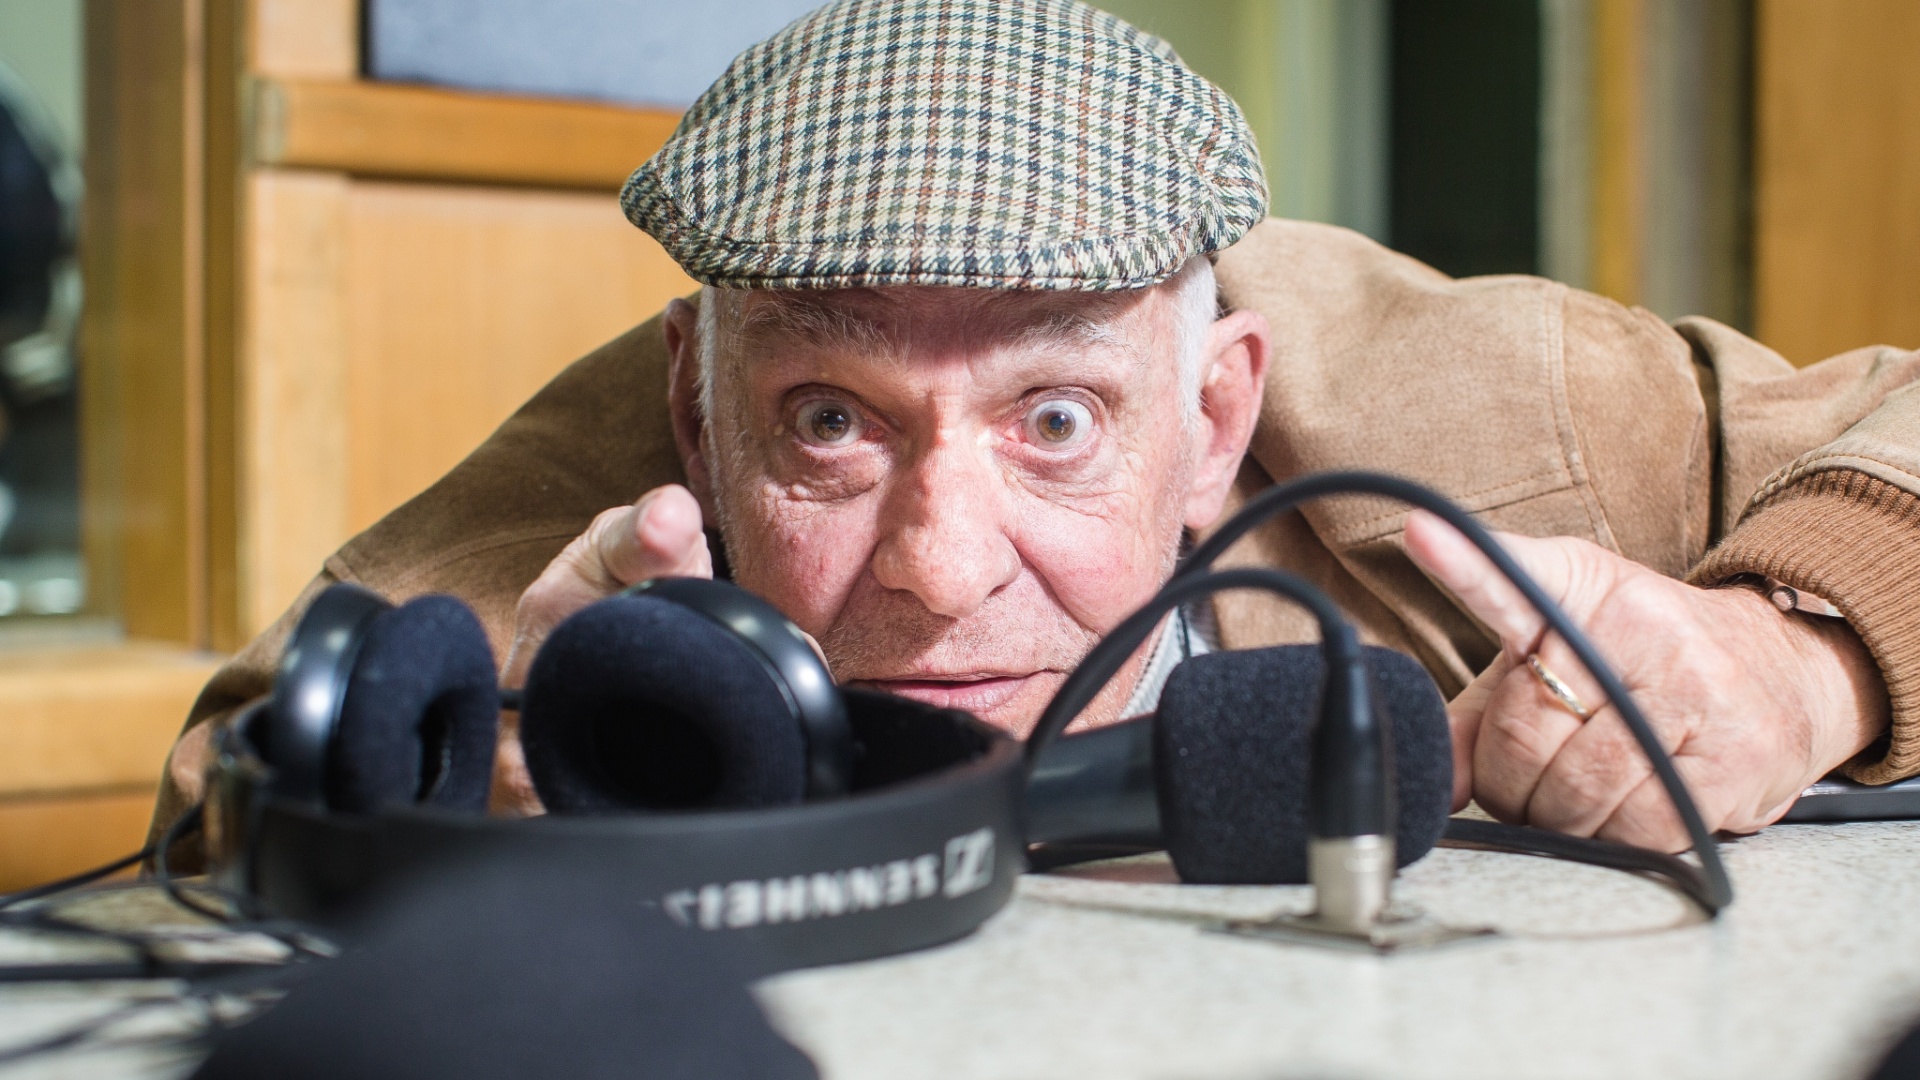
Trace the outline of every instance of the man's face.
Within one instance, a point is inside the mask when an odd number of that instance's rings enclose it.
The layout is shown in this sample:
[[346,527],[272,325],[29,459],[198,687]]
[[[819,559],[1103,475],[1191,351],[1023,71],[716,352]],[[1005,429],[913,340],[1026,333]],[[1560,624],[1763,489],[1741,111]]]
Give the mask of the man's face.
[[[819,641],[838,680],[968,711],[1015,733],[1026,734],[1064,678],[1096,641],[1155,591],[1175,564],[1183,525],[1205,525],[1218,511],[1218,498],[1193,506],[1197,468],[1219,469],[1209,453],[1214,428],[1182,382],[1181,350],[1205,343],[1186,344],[1173,290],[1163,287],[1126,294],[1014,294],[935,288],[726,294],[716,315],[709,410],[699,435],[701,462],[689,470],[725,537],[735,580],[777,605]],[[1082,719],[1087,724],[1113,719],[1137,677],[1142,652]]]

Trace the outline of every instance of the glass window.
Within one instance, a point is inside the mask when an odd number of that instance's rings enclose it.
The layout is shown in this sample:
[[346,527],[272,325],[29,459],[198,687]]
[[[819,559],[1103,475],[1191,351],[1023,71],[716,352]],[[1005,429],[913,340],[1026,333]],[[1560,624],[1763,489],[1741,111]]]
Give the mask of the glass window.
[[79,452],[75,350],[82,295],[76,248],[81,198],[80,3],[34,0],[0,4],[0,623],[15,625],[41,616],[71,616],[85,608],[88,598],[80,551]]

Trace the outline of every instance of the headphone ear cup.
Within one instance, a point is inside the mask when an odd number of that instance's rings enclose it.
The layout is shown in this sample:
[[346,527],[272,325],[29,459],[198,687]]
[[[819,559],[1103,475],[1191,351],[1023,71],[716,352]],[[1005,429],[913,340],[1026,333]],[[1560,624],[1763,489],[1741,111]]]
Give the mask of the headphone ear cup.
[[425,596],[374,616],[354,665],[329,753],[326,788],[327,805],[338,811],[365,813],[396,805],[424,804],[483,813],[487,805],[497,738],[499,706],[498,678],[486,632],[469,608],[450,596]]
[[806,740],[800,716],[759,655],[733,632],[681,604],[643,594],[610,597],[576,613],[554,630],[533,661],[524,690],[520,732],[529,775],[549,811],[577,813],[777,806],[801,802],[806,793]]

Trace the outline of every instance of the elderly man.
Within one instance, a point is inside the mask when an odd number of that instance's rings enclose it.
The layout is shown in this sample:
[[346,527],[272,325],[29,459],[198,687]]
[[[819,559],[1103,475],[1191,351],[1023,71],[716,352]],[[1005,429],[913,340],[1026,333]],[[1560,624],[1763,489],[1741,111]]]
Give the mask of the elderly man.
[[[622,206],[706,288],[569,368],[441,482],[341,549],[299,605],[214,678],[174,753],[156,821],[166,822],[198,795],[211,725],[266,689],[287,626],[324,583],[352,579],[394,597],[449,591],[476,607],[517,685],[542,639],[568,613],[648,576],[723,573],[774,602],[814,636],[840,680],[967,710],[1024,733],[1087,648],[1165,581],[1183,545],[1274,479],[1334,466],[1391,470],[1439,488],[1482,516],[1593,635],[1640,697],[1715,829],[1753,830],[1778,817],[1806,784],[1838,766],[1872,782],[1920,773],[1920,402],[1915,354],[1867,349],[1797,372],[1772,352],[1709,320],[1661,321],[1541,279],[1453,280],[1340,229],[1267,220],[1261,169],[1239,111],[1160,42],[1073,0],[853,0],[827,7],[743,55],[626,187]],[[1339,500],[1263,527],[1227,559],[1289,567],[1321,583],[1377,641],[1416,654],[1452,697],[1458,790],[1501,818],[1676,850],[1686,839],[1626,730],[1588,678],[1482,559],[1436,520],[1369,500]],[[1234,595],[1172,617],[1081,721],[1095,725],[1151,709],[1170,667],[1197,651],[1311,639],[1307,618],[1265,597]],[[495,787],[497,810],[536,812],[508,717]]]

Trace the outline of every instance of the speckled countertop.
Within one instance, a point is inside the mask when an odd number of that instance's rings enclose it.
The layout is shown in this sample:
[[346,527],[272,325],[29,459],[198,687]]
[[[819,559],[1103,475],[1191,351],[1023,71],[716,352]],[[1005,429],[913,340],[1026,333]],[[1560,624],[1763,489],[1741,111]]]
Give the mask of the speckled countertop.
[[1013,905],[969,940],[940,950],[873,963],[786,975],[765,985],[763,997],[784,1029],[815,1056],[825,1075],[845,1080],[1075,1077],[1273,1079],[1289,1077],[1512,1078],[1658,1077],[1827,1078],[1861,1076],[1920,1009],[1920,823],[1777,827],[1724,845],[1738,900],[1712,925],[1664,886],[1626,874],[1522,856],[1443,848],[1404,874],[1399,895],[1443,921],[1496,926],[1501,938],[1384,958],[1225,936],[1202,928],[1211,919],[1259,917],[1310,906],[1308,889],[1174,886],[1163,860],[1108,865],[1098,876],[1027,876]]
[[[789,974],[763,984],[761,995],[778,1024],[835,1080],[1095,1077],[1242,1080],[1297,1078],[1841,1078],[1862,1076],[1920,1010],[1920,823],[1777,827],[1724,846],[1738,895],[1734,907],[1710,925],[1663,885],[1620,873],[1520,856],[1451,849],[1438,851],[1403,875],[1399,896],[1445,922],[1496,926],[1502,937],[1384,958],[1232,937],[1205,929],[1219,918],[1256,918],[1309,906],[1306,888],[1176,886],[1159,858],[1023,879],[1015,901],[974,936],[948,947],[890,960]],[[115,1006],[113,991],[49,987],[0,987],[0,1044],[7,1045]],[[180,1076],[193,1065],[175,1053],[121,1050],[43,1059],[6,1077]],[[0,942],[3,959],[25,959],[20,944]]]

